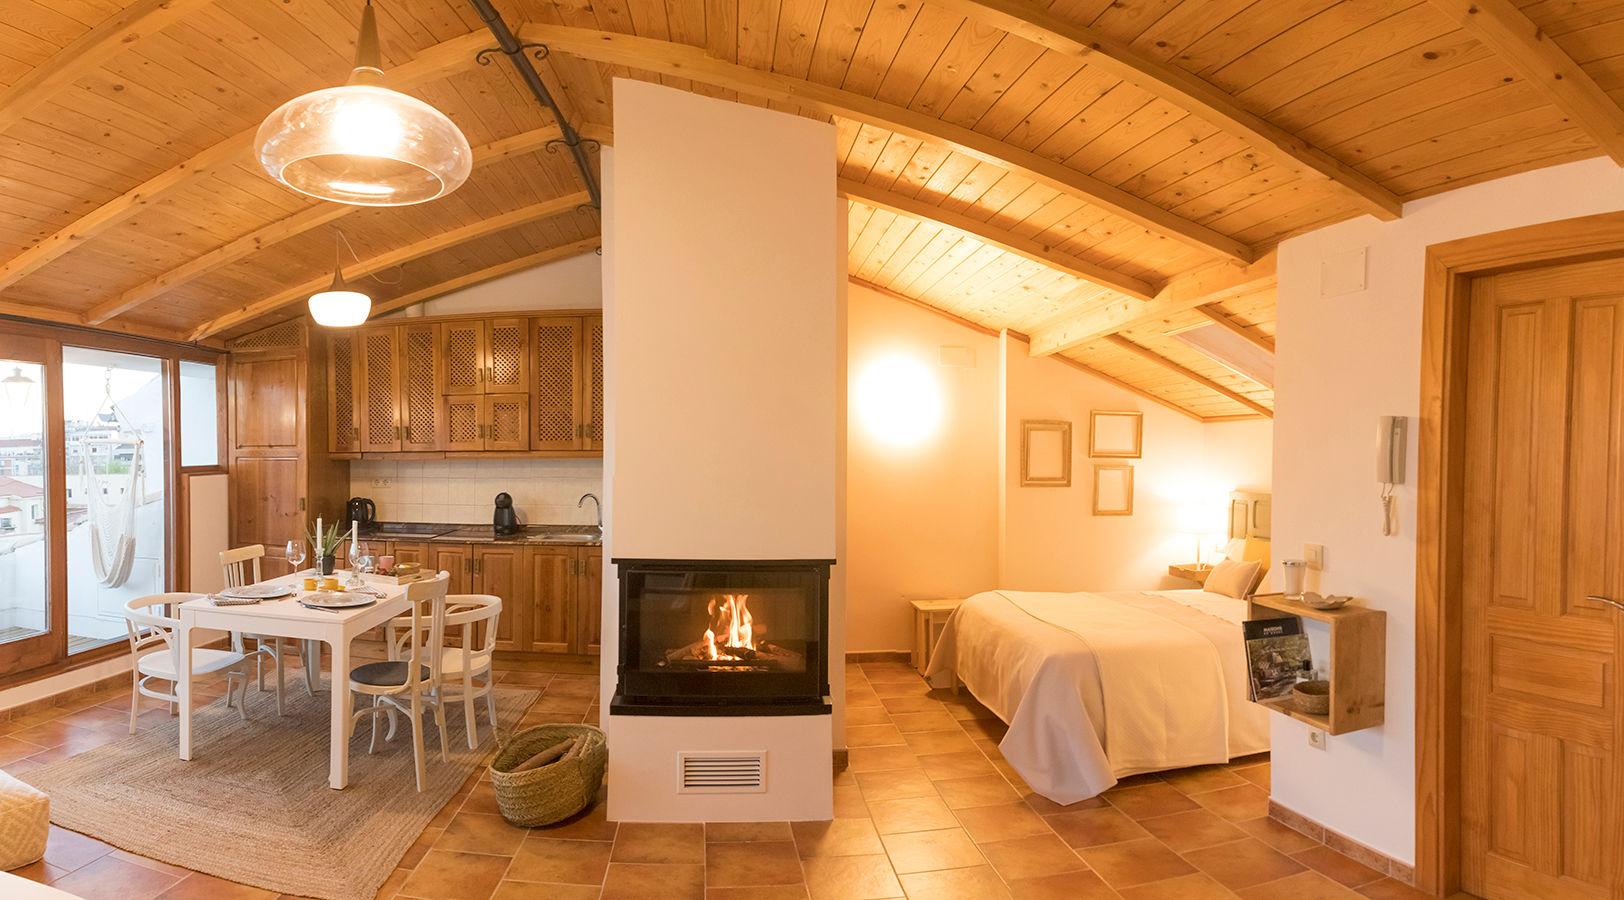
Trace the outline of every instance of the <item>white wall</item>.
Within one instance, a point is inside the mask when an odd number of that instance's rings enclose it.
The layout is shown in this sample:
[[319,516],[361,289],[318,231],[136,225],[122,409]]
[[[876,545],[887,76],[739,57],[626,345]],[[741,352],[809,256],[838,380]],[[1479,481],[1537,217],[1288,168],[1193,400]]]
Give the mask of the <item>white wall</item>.
[[[1280,246],[1274,493],[1275,559],[1299,555],[1303,541],[1325,544],[1324,590],[1353,594],[1388,614],[1386,723],[1382,727],[1331,738],[1328,751],[1309,749],[1303,725],[1274,716],[1272,794],[1279,803],[1405,862],[1414,859],[1415,464],[1425,248],[1431,244],[1533,224],[1624,209],[1624,182],[1616,165],[1598,158],[1509,177],[1406,204],[1404,218],[1385,224],[1364,217],[1292,239]],[[1401,524],[1397,536],[1383,538],[1374,472],[1375,431],[1379,415],[1411,416],[1407,483],[1397,490]],[[1329,298],[1320,297],[1321,269],[1368,247],[1366,290]]]
[[383,318],[447,315],[467,313],[598,308],[602,306],[602,258],[593,252],[522,271],[428,300],[389,314]]
[[589,500],[583,508],[577,505],[583,494],[590,492],[603,496],[603,460],[596,458],[524,458],[518,459],[356,460],[350,463],[350,495],[373,499],[380,521],[397,521],[489,525],[492,521],[496,493],[509,492],[522,524],[596,524],[597,511]]
[[[224,587],[223,571],[219,563],[219,554],[227,549],[229,533],[227,474],[187,476],[189,547],[188,590],[195,592],[210,592]],[[275,548],[266,548],[271,552],[276,552]]]

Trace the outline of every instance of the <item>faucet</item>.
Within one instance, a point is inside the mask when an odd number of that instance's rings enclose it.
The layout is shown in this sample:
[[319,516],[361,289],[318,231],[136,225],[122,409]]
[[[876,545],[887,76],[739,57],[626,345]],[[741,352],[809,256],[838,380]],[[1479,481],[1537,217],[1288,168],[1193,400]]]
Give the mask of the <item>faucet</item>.
[[590,499],[594,502],[597,513],[597,526],[600,532],[603,530],[603,518],[601,500],[594,494],[589,492],[583,495],[578,501],[577,505],[578,509],[583,507],[586,500]]

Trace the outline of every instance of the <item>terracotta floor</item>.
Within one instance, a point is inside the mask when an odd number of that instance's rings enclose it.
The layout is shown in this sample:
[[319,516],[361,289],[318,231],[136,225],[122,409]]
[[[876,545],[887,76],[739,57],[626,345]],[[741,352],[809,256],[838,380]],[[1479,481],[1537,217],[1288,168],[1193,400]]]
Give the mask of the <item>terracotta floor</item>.
[[[1266,817],[1270,766],[1265,755],[1218,766],[1134,777],[1098,798],[1062,808],[1030,792],[996,750],[1004,727],[972,698],[932,690],[904,663],[848,666],[850,766],[835,775],[835,819],[831,822],[744,824],[618,824],[606,821],[602,804],[575,820],[544,829],[515,829],[499,817],[490,787],[476,774],[427,827],[379,893],[380,899],[463,900],[664,898],[704,900],[866,900],[870,898],[1023,898],[1156,900],[1218,898],[1407,898],[1424,896]],[[89,899],[272,898],[270,893],[131,855],[84,836],[54,828],[45,860],[18,872]],[[0,767],[14,773],[124,737],[129,695],[123,691],[0,726]],[[595,673],[564,671],[505,671],[501,681],[538,687],[544,693],[525,721],[597,721]],[[155,706],[143,716],[143,728],[160,723],[168,713]]]

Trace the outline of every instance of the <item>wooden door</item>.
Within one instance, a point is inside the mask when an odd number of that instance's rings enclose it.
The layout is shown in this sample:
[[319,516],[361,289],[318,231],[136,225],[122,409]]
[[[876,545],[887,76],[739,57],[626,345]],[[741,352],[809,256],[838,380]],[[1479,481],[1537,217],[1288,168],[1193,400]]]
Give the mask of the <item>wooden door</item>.
[[442,436],[439,445],[443,450],[456,451],[482,450],[485,446],[483,422],[484,410],[484,398],[479,395],[462,394],[443,397]]
[[297,458],[242,457],[233,463],[228,483],[232,527],[231,546],[264,544],[268,553],[261,566],[262,578],[269,578],[287,574],[292,570],[281,558],[283,547],[288,540],[305,537],[303,462]]
[[436,351],[439,345],[440,326],[436,324],[399,325],[400,363],[399,405],[402,428],[401,449],[407,451],[439,450],[441,437],[440,417],[442,413],[443,364]]
[[531,400],[532,450],[576,450],[582,446],[584,428],[581,421],[582,401],[582,320],[577,317],[540,317],[533,319],[534,349],[534,386]]
[[581,447],[590,450],[602,450],[604,445],[604,358],[603,321],[601,316],[593,316],[584,320],[585,334],[585,374],[583,378],[583,391],[586,410],[583,417],[585,425],[585,439]]
[[484,434],[483,448],[487,450],[512,451],[529,449],[529,396],[525,394],[486,395],[483,406]]
[[328,354],[329,428],[329,451],[335,453],[355,453],[360,451],[359,409],[360,359],[358,333],[354,330],[342,330],[330,336]]
[[1620,664],[1624,662],[1624,612],[1597,598],[1624,602],[1624,291],[1624,261],[1601,261],[1483,277],[1473,282],[1467,404],[1462,594],[1461,869],[1463,889],[1490,900],[1614,900],[1624,896],[1624,804],[1618,800],[1624,787],[1624,707],[1618,702]]
[[602,576],[602,547],[586,547],[577,550],[580,561],[578,578],[575,591],[578,612],[574,652],[596,655],[601,651],[603,581]]
[[448,395],[475,395],[484,393],[484,371],[486,363],[486,324],[484,320],[460,320],[443,323],[440,336],[444,375],[444,393]]
[[528,607],[529,629],[529,649],[538,652],[570,653],[576,628],[574,596],[575,550],[568,547],[532,546],[530,550],[530,564],[529,579],[530,595]]
[[399,408],[400,354],[397,330],[393,325],[365,329],[360,332],[361,370],[362,379],[361,448],[364,452],[386,452],[401,450],[400,412]]
[[301,412],[304,408],[302,363],[298,351],[233,354],[229,370],[232,423],[230,434],[233,451],[261,452],[300,449],[303,430]]
[[471,545],[463,543],[450,543],[428,542],[426,546],[426,559],[425,568],[432,572],[444,571],[449,573],[448,592],[452,594],[470,593],[473,577]]
[[487,321],[487,356],[484,383],[484,393],[520,393],[529,391],[531,359],[529,318],[498,318]]
[[522,631],[513,627],[515,617],[512,613],[527,608],[529,592],[526,580],[524,546],[517,544],[477,545],[474,549],[474,593],[488,594],[502,598],[503,612],[498,622],[498,649],[525,649],[522,644]]

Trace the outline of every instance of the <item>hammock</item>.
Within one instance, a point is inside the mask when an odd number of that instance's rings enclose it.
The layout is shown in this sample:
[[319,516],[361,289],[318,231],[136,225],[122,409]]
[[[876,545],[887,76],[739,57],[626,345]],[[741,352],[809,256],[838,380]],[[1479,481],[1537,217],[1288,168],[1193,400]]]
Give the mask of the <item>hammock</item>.
[[[102,408],[110,408],[115,422],[120,426],[120,436],[113,439],[83,442],[80,457],[80,472],[85,493],[93,568],[99,584],[114,588],[122,586],[129,578],[135,556],[135,514],[142,492],[137,490],[143,463],[144,440],[139,430],[131,425],[111,397],[109,369],[106,398],[92,420],[100,419]],[[90,445],[94,442],[110,447],[134,445],[127,473],[122,473],[123,490],[116,490],[114,473],[98,475],[94,470]],[[130,433],[134,438],[124,438],[124,432]]]

